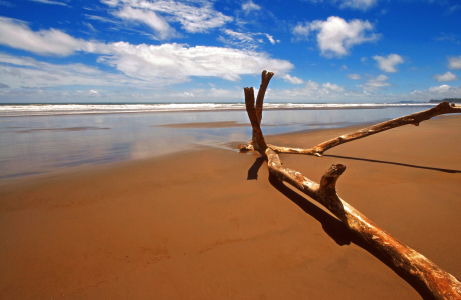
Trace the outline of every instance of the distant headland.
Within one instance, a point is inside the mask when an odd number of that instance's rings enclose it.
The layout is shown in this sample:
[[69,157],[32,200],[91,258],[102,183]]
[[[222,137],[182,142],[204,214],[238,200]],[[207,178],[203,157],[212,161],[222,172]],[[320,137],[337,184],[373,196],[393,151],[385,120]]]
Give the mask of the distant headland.
[[442,100],[436,100],[432,99],[428,102],[431,103],[439,103],[443,102],[456,103],[461,103],[461,98],[446,98]]

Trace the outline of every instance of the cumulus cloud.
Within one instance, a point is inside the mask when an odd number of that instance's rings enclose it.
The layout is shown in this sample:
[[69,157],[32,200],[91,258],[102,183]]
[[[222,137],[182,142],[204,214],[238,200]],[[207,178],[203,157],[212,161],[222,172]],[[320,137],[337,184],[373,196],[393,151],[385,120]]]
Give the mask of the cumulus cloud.
[[249,1],[243,4],[242,3],[242,8],[246,14],[250,13],[252,11],[256,10],[260,10],[261,8],[261,7],[255,4],[250,0]]
[[359,87],[366,91],[372,91],[381,89],[385,87],[392,86],[391,84],[386,81],[390,78],[384,75],[380,75],[375,77],[374,76],[369,78],[368,81],[363,84],[357,86]]
[[421,99],[425,99],[425,101],[432,99],[454,98],[459,96],[461,93],[461,86],[453,87],[452,87],[448,85],[440,85],[442,86],[437,86],[424,90],[417,90],[413,91],[410,95]]
[[352,80],[360,80],[361,78],[362,77],[358,74],[348,74],[347,77]]
[[396,65],[400,64],[404,62],[403,58],[399,55],[395,54],[390,54],[386,57],[380,56],[377,55],[372,57],[377,61],[379,67],[382,71],[391,73],[396,72],[397,72]]
[[[215,10],[211,1],[203,0],[182,1],[168,0],[161,0],[153,2],[145,0],[100,0],[104,3],[113,8],[123,9],[128,8],[154,12],[158,15],[159,14],[165,15],[165,20],[168,21],[181,23],[184,30],[191,33],[206,32],[211,29],[223,26],[224,24],[233,20],[233,18],[225,15]],[[136,21],[148,21],[148,19],[144,18],[132,17]],[[125,15],[125,19],[129,19],[129,15]],[[113,14],[117,16],[116,10]]]
[[461,69],[461,55],[457,57],[448,57],[448,63],[449,61],[448,67],[451,69]]
[[288,74],[286,74],[281,77],[287,82],[289,82],[293,84],[301,84],[305,82],[301,79],[295,76],[292,76]]
[[174,31],[165,20],[157,15],[154,11],[142,9],[138,9],[126,6],[113,13],[118,17],[125,20],[136,22],[144,23],[154,30],[158,35],[160,39],[165,39],[171,37],[175,35]]
[[364,21],[355,19],[348,22],[340,17],[332,16],[325,21],[317,20],[309,23],[299,24],[293,29],[293,33],[297,39],[307,39],[311,32],[317,32],[317,43],[322,55],[328,58],[335,57],[341,57],[349,54],[352,47],[366,42],[372,42],[379,39],[379,35],[374,33],[367,33],[374,30],[374,26],[368,21]]
[[7,46],[32,52],[44,55],[49,55],[54,54],[63,56],[72,54],[74,51],[84,49],[86,42],[80,39],[76,39],[61,31],[54,29],[36,31],[32,31],[25,23],[17,20],[3,17],[0,17],[0,43]]
[[444,82],[457,81],[458,79],[456,75],[448,71],[448,72],[445,73],[441,75],[437,74],[433,76],[433,79],[438,81],[439,82]]

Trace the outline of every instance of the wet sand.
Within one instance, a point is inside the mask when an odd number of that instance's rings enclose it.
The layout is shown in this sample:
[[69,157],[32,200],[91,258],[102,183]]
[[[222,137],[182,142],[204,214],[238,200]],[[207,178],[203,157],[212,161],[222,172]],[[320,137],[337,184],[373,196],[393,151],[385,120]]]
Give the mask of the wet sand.
[[161,125],[157,125],[161,127],[178,128],[209,128],[223,128],[236,127],[240,127],[251,126],[248,122],[248,124],[239,123],[235,121],[225,121],[221,122],[203,122],[185,123],[171,124]]
[[[335,299],[416,299],[427,298],[424,291],[398,274],[376,254],[350,236],[340,222],[309,199],[301,196],[286,186],[270,180],[265,162],[255,154],[243,154],[221,149],[206,149],[178,153],[148,160],[121,163],[71,174],[24,180],[0,187],[0,299]],[[332,163],[344,163],[348,168],[338,182],[338,194],[344,199],[398,239],[418,251],[455,276],[461,279],[461,219],[459,215],[461,208],[461,116],[445,116],[421,123],[419,127],[405,126],[331,149],[323,158],[295,155],[281,155],[283,163],[317,182]],[[268,142],[278,145],[308,147],[347,132],[351,127],[267,137]]]

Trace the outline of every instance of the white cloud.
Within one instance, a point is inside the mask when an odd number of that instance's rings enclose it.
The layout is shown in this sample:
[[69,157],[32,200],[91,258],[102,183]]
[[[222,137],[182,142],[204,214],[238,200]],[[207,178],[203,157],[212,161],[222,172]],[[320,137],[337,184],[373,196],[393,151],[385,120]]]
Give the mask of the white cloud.
[[149,83],[120,74],[113,74],[101,71],[96,68],[90,67],[80,64],[72,64],[62,65],[40,62],[28,57],[17,57],[5,54],[0,54],[0,71],[0,82],[7,84],[12,88],[19,89],[23,86],[31,88],[41,88],[65,86],[77,85],[82,86],[113,86],[117,87],[124,86],[140,86],[149,87]]
[[386,81],[389,79],[387,76],[383,75],[378,75],[380,76],[372,77],[366,82],[362,85],[358,85],[358,87],[360,87],[365,91],[372,91],[381,89],[385,87],[392,86],[391,84]]
[[[24,24],[14,20],[0,17],[0,44],[41,54],[71,55],[75,50],[99,55],[98,62],[109,64],[125,74],[133,78],[147,81],[151,86],[159,86],[173,84],[188,81],[190,76],[203,76],[218,77],[234,81],[240,79],[240,75],[251,74],[258,74],[264,69],[269,69],[282,75],[289,71],[294,66],[286,60],[272,59],[267,54],[257,52],[253,50],[242,50],[227,48],[201,46],[193,47],[177,44],[165,44],[158,46],[142,44],[134,45],[124,42],[106,44],[95,42],[89,42],[74,38],[60,31],[53,29],[34,32]],[[22,74],[35,78],[36,71],[30,70],[26,72],[22,69]],[[44,74],[49,85],[53,76]],[[70,73],[78,71],[71,68],[66,75],[70,78]],[[95,84],[82,79],[81,84]],[[27,60],[22,59],[20,64],[24,65]],[[10,62],[15,58],[9,57]],[[35,67],[35,63],[29,66]],[[65,75],[55,77],[60,78]]]
[[376,5],[378,1],[376,0],[342,0],[338,1],[334,1],[340,3],[339,6],[341,8],[348,8],[357,9],[365,11],[372,7]]
[[153,2],[145,0],[102,0],[100,1],[114,8],[120,8],[129,7],[136,9],[149,10],[158,14],[166,14],[166,21],[179,22],[186,31],[191,33],[206,32],[211,29],[223,26],[224,24],[233,20],[233,18],[225,15],[217,11],[213,8],[212,2],[205,0],[178,1],[170,0],[161,0]]
[[293,29],[292,32],[295,36],[297,40],[308,40],[310,32],[311,32],[310,27],[310,23],[307,22],[304,26],[302,23],[298,23]]
[[240,75],[251,74],[259,74],[261,70],[268,69],[279,74],[283,74],[289,71],[293,66],[290,62],[284,60],[270,59],[266,53],[260,53],[250,50],[242,50],[227,48],[201,46],[189,47],[179,44],[164,44],[159,46],[140,44],[142,45],[133,45],[123,42],[119,42],[106,45],[101,49],[94,49],[100,53],[104,52],[110,55],[101,57],[99,61],[113,66],[127,75],[152,82],[162,79],[168,80],[170,84],[184,82],[191,76],[211,76],[233,81],[240,79]]
[[61,31],[54,29],[36,31],[32,31],[27,25],[20,21],[8,18],[0,17],[0,43],[7,46],[32,52],[44,55],[49,55],[53,54],[60,55],[71,55],[74,51],[82,49],[85,47],[85,41],[80,39],[76,39]]
[[352,80],[360,80],[361,78],[362,77],[358,74],[348,74],[347,77]]
[[299,24],[293,29],[293,34],[299,39],[306,39],[311,31],[318,31],[317,38],[317,43],[322,55],[328,58],[335,56],[337,57],[341,57],[349,54],[350,50],[353,46],[361,44],[365,42],[372,42],[379,39],[379,35],[372,33],[367,35],[367,31],[371,31],[374,30],[374,26],[368,21],[354,20],[348,22],[339,17],[331,16],[325,21],[316,20],[310,23],[307,22],[305,25]]
[[454,98],[458,98],[461,93],[461,86],[453,87],[452,87],[448,85],[440,85],[442,86],[438,86],[432,87],[426,90],[416,90],[410,93],[411,96],[416,97],[420,99],[425,99],[425,101],[432,99]]
[[157,15],[154,11],[142,9],[138,9],[126,6],[116,12],[113,14],[122,19],[131,21],[144,23],[154,30],[158,35],[160,39],[165,39],[171,37],[175,35],[174,31],[165,20]]
[[397,70],[395,66],[404,62],[403,58],[399,55],[395,54],[390,54],[386,57],[380,56],[377,55],[372,57],[378,62],[378,66],[382,71],[387,72],[394,73],[392,72],[397,72]]
[[236,46],[240,48],[253,49],[254,49],[258,47],[257,42],[252,36],[252,34],[250,33],[235,32],[235,31],[228,29],[226,29],[222,32],[228,36],[229,37],[225,38],[222,36],[219,37],[218,40],[228,45]]
[[461,69],[461,55],[457,57],[448,57],[448,61],[449,61],[448,67],[451,69]]
[[235,46],[239,48],[250,49],[254,50],[261,44],[263,43],[263,40],[259,38],[254,38],[262,35],[266,36],[270,43],[274,44],[281,41],[275,41],[271,35],[264,33],[254,33],[248,32],[250,33],[237,32],[229,29],[225,29],[221,31],[228,36],[226,37],[221,36],[217,39],[227,45]]
[[439,82],[444,82],[457,81],[458,79],[456,75],[448,71],[448,72],[445,73],[441,75],[437,74],[433,76],[433,79],[438,81]]
[[46,4],[59,5],[64,6],[68,6],[66,5],[68,4],[57,1],[47,0],[30,0],[30,1],[43,3]]
[[332,84],[328,82],[323,84],[322,85],[322,86],[327,93],[330,93],[331,91],[336,92],[344,92],[345,90],[345,89],[336,84]]
[[301,84],[305,82],[301,79],[295,76],[292,76],[288,74],[283,75],[282,77],[284,80],[293,84]]
[[261,7],[255,4],[250,0],[249,1],[243,4],[242,3],[242,8],[246,14],[247,14],[252,11],[256,10],[260,10],[261,8]]
[[271,44],[275,44],[276,42],[273,37],[274,36],[268,35],[270,34],[265,34],[268,39],[269,40]]

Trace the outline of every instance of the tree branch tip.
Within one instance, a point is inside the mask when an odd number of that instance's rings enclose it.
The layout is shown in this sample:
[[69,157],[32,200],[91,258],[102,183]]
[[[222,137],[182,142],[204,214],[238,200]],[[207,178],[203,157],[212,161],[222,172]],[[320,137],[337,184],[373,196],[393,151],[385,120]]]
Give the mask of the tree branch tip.
[[332,175],[339,176],[343,174],[346,169],[346,166],[342,164],[335,164],[337,165],[332,165],[328,171],[326,171]]

